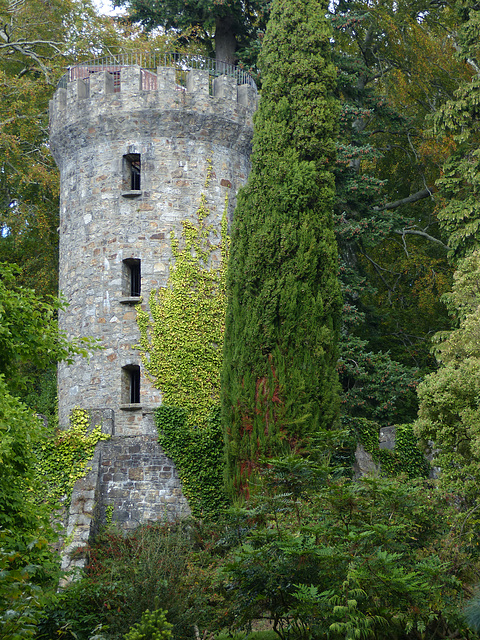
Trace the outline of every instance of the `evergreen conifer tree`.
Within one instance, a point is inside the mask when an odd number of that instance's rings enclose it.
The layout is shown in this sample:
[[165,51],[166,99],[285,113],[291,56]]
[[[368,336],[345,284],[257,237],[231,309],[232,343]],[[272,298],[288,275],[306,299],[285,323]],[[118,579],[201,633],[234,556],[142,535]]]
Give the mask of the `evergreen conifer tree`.
[[334,192],[333,168],[339,107],[332,95],[336,80],[336,72],[330,58],[330,31],[326,21],[327,2],[323,0],[274,0],[260,59],[263,81],[262,99],[256,118],[251,173],[246,187],[240,192],[232,232],[231,254],[227,279],[228,300],[222,388],[222,406],[225,431],[227,486],[232,493],[248,494],[248,477],[255,473],[261,458],[293,452],[306,452],[312,435],[335,426],[339,402],[336,362],[341,305],[341,296],[337,279],[338,261],[332,219]]

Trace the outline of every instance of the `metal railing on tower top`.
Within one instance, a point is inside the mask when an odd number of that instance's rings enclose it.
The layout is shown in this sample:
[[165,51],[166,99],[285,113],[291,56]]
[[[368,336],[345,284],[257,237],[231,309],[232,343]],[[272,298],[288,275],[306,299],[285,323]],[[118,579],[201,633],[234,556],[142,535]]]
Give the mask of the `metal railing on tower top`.
[[[187,72],[191,70],[207,70],[211,78],[222,76],[234,77],[239,85],[248,84],[256,89],[256,84],[252,76],[241,67],[196,55],[178,53],[136,52],[121,54],[101,57],[79,63],[68,68],[68,70],[59,81],[57,88],[66,88],[69,82],[80,78],[87,79],[93,73],[105,70],[114,74],[114,79],[118,83],[121,68],[132,66],[139,66],[146,72],[145,77],[150,78],[156,73],[157,67],[172,67],[176,69],[176,81],[181,86],[185,86]],[[156,88],[147,81],[144,88],[149,89]]]

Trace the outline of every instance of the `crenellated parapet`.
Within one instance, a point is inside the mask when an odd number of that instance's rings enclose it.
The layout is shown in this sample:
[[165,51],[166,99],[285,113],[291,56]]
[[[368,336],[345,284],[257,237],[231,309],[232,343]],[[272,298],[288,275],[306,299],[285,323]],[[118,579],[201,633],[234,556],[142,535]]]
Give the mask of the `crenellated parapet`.
[[213,77],[208,70],[198,69],[187,70],[183,73],[184,85],[178,83],[178,70],[172,67],[158,67],[155,73],[136,65],[123,67],[113,66],[102,69],[77,66],[63,87],[58,88],[50,104],[50,131],[55,145],[55,134],[60,130],[67,128],[113,114],[118,119],[123,113],[125,117],[132,117],[145,111],[163,113],[172,111],[181,112],[183,118],[195,119],[197,113],[204,121],[208,118],[214,118],[251,129],[253,122],[252,118],[257,106],[257,90],[253,83],[238,84],[237,77],[226,75]]

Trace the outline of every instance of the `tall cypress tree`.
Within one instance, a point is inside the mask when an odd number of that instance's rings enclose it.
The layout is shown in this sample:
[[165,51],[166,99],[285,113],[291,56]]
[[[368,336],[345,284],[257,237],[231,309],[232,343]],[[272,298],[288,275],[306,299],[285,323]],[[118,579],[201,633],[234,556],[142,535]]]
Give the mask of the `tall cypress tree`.
[[227,286],[228,298],[222,391],[222,407],[226,441],[227,485],[232,493],[248,493],[248,477],[257,470],[259,458],[294,452],[305,453],[313,435],[336,424],[339,401],[336,367],[341,298],[337,277],[338,265],[332,218],[334,191],[333,168],[339,107],[332,95],[337,74],[330,58],[330,31],[325,18],[328,3],[324,0],[273,0],[271,16],[266,33],[260,60],[263,81],[262,98],[256,118],[251,172],[247,185],[239,194],[233,227]]

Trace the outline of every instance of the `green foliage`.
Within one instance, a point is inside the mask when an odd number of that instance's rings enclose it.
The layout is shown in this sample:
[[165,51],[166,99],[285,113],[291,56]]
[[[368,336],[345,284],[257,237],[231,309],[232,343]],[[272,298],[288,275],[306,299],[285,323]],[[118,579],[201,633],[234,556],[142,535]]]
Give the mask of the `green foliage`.
[[58,195],[59,189],[57,172],[47,144],[48,110],[48,100],[54,89],[44,77],[13,77],[6,71],[0,54],[0,84],[2,99],[0,107],[0,165],[1,169],[0,184],[0,223],[2,230],[0,241],[0,261],[15,262],[22,266],[22,273],[17,275],[17,279],[24,285],[35,289],[39,295],[56,294],[58,285]]
[[[184,221],[181,240],[172,235],[172,249],[174,261],[166,288],[151,293],[149,300],[150,313],[137,307],[137,320],[140,331],[140,347],[143,365],[152,383],[162,391],[162,400],[165,405],[181,407],[186,409],[188,424],[205,428],[209,417],[219,401],[223,338],[225,319],[225,280],[228,246],[226,214],[223,215],[221,241],[216,243],[218,235],[212,225],[205,222],[209,212],[206,195],[202,192],[196,221]],[[211,161],[208,167],[205,185],[206,190],[210,181]]]
[[49,545],[55,538],[49,519],[50,511],[46,505],[38,502],[41,488],[36,481],[34,448],[43,438],[41,423],[31,410],[10,394],[2,374],[0,376],[0,589],[0,638],[15,640],[33,637],[36,623],[40,617],[42,607],[58,576],[58,566]]
[[109,640],[121,640],[132,626],[141,622],[143,613],[147,610],[167,609],[175,638],[191,638],[193,624],[198,621],[197,613],[190,611],[191,594],[182,587],[184,577],[188,572],[188,562],[194,543],[187,525],[158,523],[154,525],[144,525],[127,534],[111,530],[103,532],[89,549],[89,561],[85,575],[65,588],[59,596],[59,601],[46,611],[44,618],[39,627],[39,638],[60,638],[63,629],[69,629],[69,637],[81,640],[88,640],[93,631],[99,624],[103,624],[102,633]]
[[58,422],[57,409],[57,371],[55,366],[41,373],[35,368],[31,373],[34,378],[33,384],[30,385],[21,396],[22,401],[37,413],[45,417],[50,429]]
[[242,633],[233,634],[229,632],[220,633],[215,636],[216,640],[277,640],[278,637],[272,629],[268,631],[254,631],[248,634]]
[[[431,371],[435,366],[435,360],[430,351],[431,337],[435,331],[451,327],[446,307],[441,301],[441,296],[451,288],[452,268],[447,259],[446,247],[442,248],[432,242],[427,244],[419,237],[410,238],[406,247],[401,246],[390,237],[369,248],[367,253],[359,257],[358,267],[367,277],[370,291],[365,291],[357,305],[365,315],[365,321],[352,329],[353,333],[368,341],[369,349],[375,352],[387,352],[390,359],[410,368],[410,376]],[[367,238],[363,238],[362,242],[367,242]]]
[[398,467],[397,465],[396,473],[405,473],[411,478],[428,477],[430,471],[430,467],[424,455],[424,452],[420,449],[418,440],[412,423],[395,425],[395,444],[394,453]]
[[418,382],[417,373],[410,368],[392,360],[388,353],[375,352],[368,349],[368,343],[353,336],[343,339],[340,345],[340,357],[337,366],[341,383],[343,388],[342,405],[342,414],[348,416],[361,417],[378,422],[381,426],[415,418],[417,407],[416,389]]
[[3,45],[0,51],[0,226],[0,261],[14,262],[22,266],[21,284],[35,289],[40,296],[57,294],[58,285],[58,263],[59,185],[58,172],[48,144],[48,109],[57,81],[69,63],[91,58],[104,52],[111,55],[120,42],[120,34],[110,20],[102,20],[97,16],[90,0],[33,0],[14,2],[0,0],[0,38]]
[[55,509],[61,501],[63,507],[68,509],[73,488],[76,481],[85,475],[87,462],[92,459],[96,445],[100,441],[109,439],[109,435],[102,433],[101,426],[96,426],[90,430],[90,417],[86,410],[77,407],[72,410],[70,421],[70,428],[66,430],[58,430],[53,437],[42,440],[34,449],[36,457],[35,472],[37,482],[41,489],[41,499],[49,505],[50,509]]
[[[0,622],[5,638],[33,637],[35,623],[39,617],[41,607],[58,576],[58,568],[48,544],[54,542],[55,536],[49,520],[52,512],[53,503],[43,499],[42,493],[45,489],[44,478],[39,478],[36,451],[40,451],[46,442],[40,419],[11,392],[29,388],[31,381],[30,374],[45,367],[52,367],[58,359],[69,360],[76,354],[85,354],[85,349],[78,343],[73,345],[57,332],[56,311],[64,305],[56,297],[42,301],[33,290],[23,287],[17,282],[18,268],[1,263],[0,268],[0,496],[1,555]],[[67,460],[68,467],[52,467],[64,484],[69,474],[76,474],[74,459]]]
[[[44,607],[50,595],[40,583],[45,582],[45,572],[44,568],[32,562],[39,559],[39,552],[46,552],[47,540],[43,538],[28,537],[28,544],[24,544],[23,550],[17,543],[13,549],[9,533],[2,530],[0,537],[0,638],[11,640],[21,640],[34,637]],[[9,550],[5,550],[5,545]]]
[[351,427],[354,431],[358,440],[371,455],[374,461],[379,464],[382,475],[391,476],[397,476],[404,473],[410,478],[425,478],[429,476],[430,467],[420,446],[412,423],[395,425],[395,444],[393,450],[379,449],[379,435],[380,425],[376,422],[362,418],[346,418],[343,422]]
[[476,502],[478,483],[480,479],[480,442],[478,397],[480,393],[480,355],[478,338],[479,324],[479,309],[480,253],[476,250],[472,255],[460,262],[455,273],[453,290],[447,299],[452,311],[458,319],[458,328],[437,334],[435,352],[440,363],[440,369],[425,378],[418,388],[420,404],[416,432],[425,441],[432,441],[437,451],[435,464],[442,468],[440,480],[453,490]]
[[144,610],[168,609],[174,638],[192,638],[192,625],[197,624],[201,638],[232,624],[232,629],[245,630],[262,618],[272,620],[278,637],[297,639],[331,638],[337,640],[356,637],[355,632],[362,629],[366,637],[416,640],[421,637],[438,640],[457,632],[465,639],[470,637],[461,613],[463,597],[480,576],[479,554],[473,528],[457,518],[455,501],[441,493],[430,482],[379,478],[368,478],[357,482],[329,477],[327,467],[292,455],[283,459],[269,459],[263,483],[245,508],[233,510],[229,517],[216,525],[188,521],[181,524],[144,526],[126,535],[104,531],[89,551],[90,563],[86,575],[61,593],[59,605],[40,623],[39,638],[69,637],[84,640],[101,624],[104,640],[120,640],[131,626],[140,622]]
[[476,75],[463,81],[455,93],[454,98],[445,102],[434,116],[434,133],[442,135],[449,135],[454,142],[453,151],[444,164],[442,174],[437,183],[442,199],[438,216],[443,228],[448,235],[448,242],[451,254],[457,258],[462,258],[478,246],[478,233],[480,226],[478,199],[480,191],[479,169],[478,104],[478,94],[480,83],[478,72],[480,59],[476,34],[479,34],[480,14],[478,6],[469,1],[456,3],[463,22],[458,31],[458,42],[459,54],[473,69]]
[[2,507],[0,514],[0,528],[10,530],[20,537],[26,532],[33,533],[44,527],[46,516],[45,511],[36,507],[34,489],[35,491],[34,471],[35,457],[33,453],[33,444],[41,439],[41,422],[24,404],[10,394],[3,375],[0,376],[0,501]]
[[426,132],[426,117],[453,92],[460,80],[469,77],[464,64],[455,58],[451,39],[445,37],[445,30],[455,31],[453,13],[448,5],[426,5],[408,1],[397,3],[381,0],[373,4],[364,0],[330,3],[330,17],[334,32],[333,56],[338,69],[338,92],[341,105],[338,151],[335,171],[337,194],[335,203],[336,233],[341,259],[340,277],[345,297],[344,321],[347,337],[357,336],[369,342],[364,351],[389,353],[390,359],[416,369],[430,370],[435,363],[429,351],[431,332],[449,326],[448,319],[438,297],[448,287],[451,269],[446,259],[446,251],[435,214],[434,185],[441,164],[450,150],[444,139],[433,142]]
[[464,610],[464,614],[468,624],[470,628],[478,633],[480,630],[480,597],[477,592],[467,603]]
[[[152,382],[162,393],[162,406],[156,411],[156,424],[159,431],[159,440],[166,454],[174,460],[181,476],[184,491],[194,514],[200,516],[217,512],[225,504],[222,489],[222,472],[223,439],[219,425],[218,410],[226,300],[225,283],[228,246],[226,214],[223,216],[220,244],[213,241],[219,237],[212,225],[205,222],[209,212],[206,195],[202,192],[196,222],[184,221],[181,240],[172,236],[172,249],[175,262],[172,266],[167,288],[151,293],[149,301],[150,312],[137,307],[137,320],[140,331],[140,346],[143,365]],[[210,185],[211,161],[208,166],[205,190]]]
[[[455,538],[456,550],[447,542],[451,533],[448,524],[454,513],[443,495],[423,481],[400,482],[396,480],[364,478],[357,482],[324,478],[320,485],[311,483],[312,476],[306,474],[304,491],[309,500],[300,501],[279,483],[277,493],[271,493],[272,486],[249,503],[245,516],[255,523],[225,566],[236,629],[266,615],[273,620],[274,629],[281,638],[332,638],[385,637],[415,639],[421,636],[435,639],[457,630],[469,637],[461,616],[462,589],[460,579],[467,577],[456,561],[457,553],[465,553],[467,546],[462,538]],[[478,558],[467,553],[468,561],[478,574]],[[268,470],[270,477],[276,473],[275,459]]]
[[420,409],[416,426],[417,434],[426,441],[432,441],[439,450],[436,456],[436,464],[442,468],[441,480],[454,490],[469,494],[470,499],[476,500],[478,484],[480,480],[480,446],[478,397],[480,393],[480,360],[476,358],[469,358],[457,366],[448,365],[427,376],[419,388]]
[[338,413],[338,378],[335,370],[341,299],[337,278],[338,265],[332,218],[334,192],[333,167],[338,106],[332,95],[336,77],[335,69],[330,60],[330,31],[325,20],[326,3],[315,0],[280,0],[273,3],[260,61],[263,77],[262,99],[256,116],[251,171],[246,187],[240,191],[232,229],[232,243],[228,271],[228,300],[222,384],[222,409],[227,451],[227,487],[232,494],[248,494],[248,478],[256,471],[260,457],[303,450],[314,433],[335,427]]
[[63,506],[68,508],[71,493],[75,481],[85,474],[85,464],[93,455],[95,444],[106,437],[97,427],[87,434],[90,421],[86,412],[77,408],[73,413],[71,430],[57,434],[52,438],[47,438],[41,429],[40,422],[27,407],[9,394],[0,376],[1,397],[0,418],[0,500],[2,507],[0,515],[0,637],[15,640],[36,636],[36,627],[43,615],[43,609],[51,599],[57,587],[59,574],[58,559],[49,545],[56,539],[49,520],[63,499]]
[[[160,3],[147,0],[115,0],[115,6],[127,6],[131,20],[140,22],[149,30],[159,26],[171,29],[190,32],[191,36],[203,42],[211,54],[215,50],[218,59],[223,61],[232,62],[231,56],[235,54],[236,49],[248,46],[250,42],[265,25],[265,15],[269,0],[247,0],[243,3],[239,0],[186,0],[180,4],[177,0],[164,0]],[[226,52],[223,42],[226,38],[228,45]],[[215,33],[213,44],[211,33]]]
[[[33,290],[19,285],[17,280],[20,270],[14,265],[0,264],[0,374],[5,375],[9,390],[14,393],[29,387],[31,367],[46,368],[56,364],[60,360],[70,361],[75,354],[87,355],[86,346],[92,346],[91,341],[84,339],[71,343],[59,332],[56,317],[57,310],[64,307],[64,303],[57,298],[51,297],[44,301],[39,298]],[[24,368],[26,363],[30,368]]]
[[1,39],[5,45],[0,52],[0,89],[2,98],[0,106],[0,225],[2,232],[0,239],[0,261],[15,262],[22,266],[22,274],[18,276],[23,285],[34,288],[39,295],[56,294],[58,283],[58,175],[48,144],[48,102],[52,95],[61,68],[66,62],[63,56],[69,48],[69,32],[72,28],[75,0],[52,0],[46,6],[41,0],[13,3],[2,0],[0,4]]
[[48,148],[48,101],[53,92],[55,78],[60,60],[60,49],[67,30],[65,23],[74,3],[69,1],[53,0],[46,6],[39,0],[12,4],[2,0],[0,6],[1,37],[5,45],[0,52],[0,89],[2,98],[0,106],[0,225],[2,232],[0,239],[0,261],[16,262],[22,266],[22,274],[16,276],[23,284],[36,289],[39,295],[56,294],[58,281],[58,179],[53,159]]
[[454,281],[451,293],[445,294],[443,299],[447,306],[457,325],[455,329],[451,331],[438,332],[434,337],[434,345],[433,350],[438,361],[445,365],[457,365],[471,357],[475,358],[480,356],[480,350],[478,342],[478,310],[480,299],[480,251],[476,250],[466,259],[460,262],[457,270],[454,274]]
[[218,409],[212,414],[207,422],[200,427],[188,423],[186,410],[178,407],[170,407],[164,404],[155,411],[155,422],[159,432],[159,441],[166,454],[174,460],[182,483],[182,488],[194,516],[199,517],[213,516],[225,507],[226,501],[223,489],[223,436],[219,413]]
[[124,635],[125,640],[168,640],[172,635],[172,626],[166,619],[167,611],[160,609],[151,612],[147,609],[142,615],[140,622],[134,625],[128,633]]

